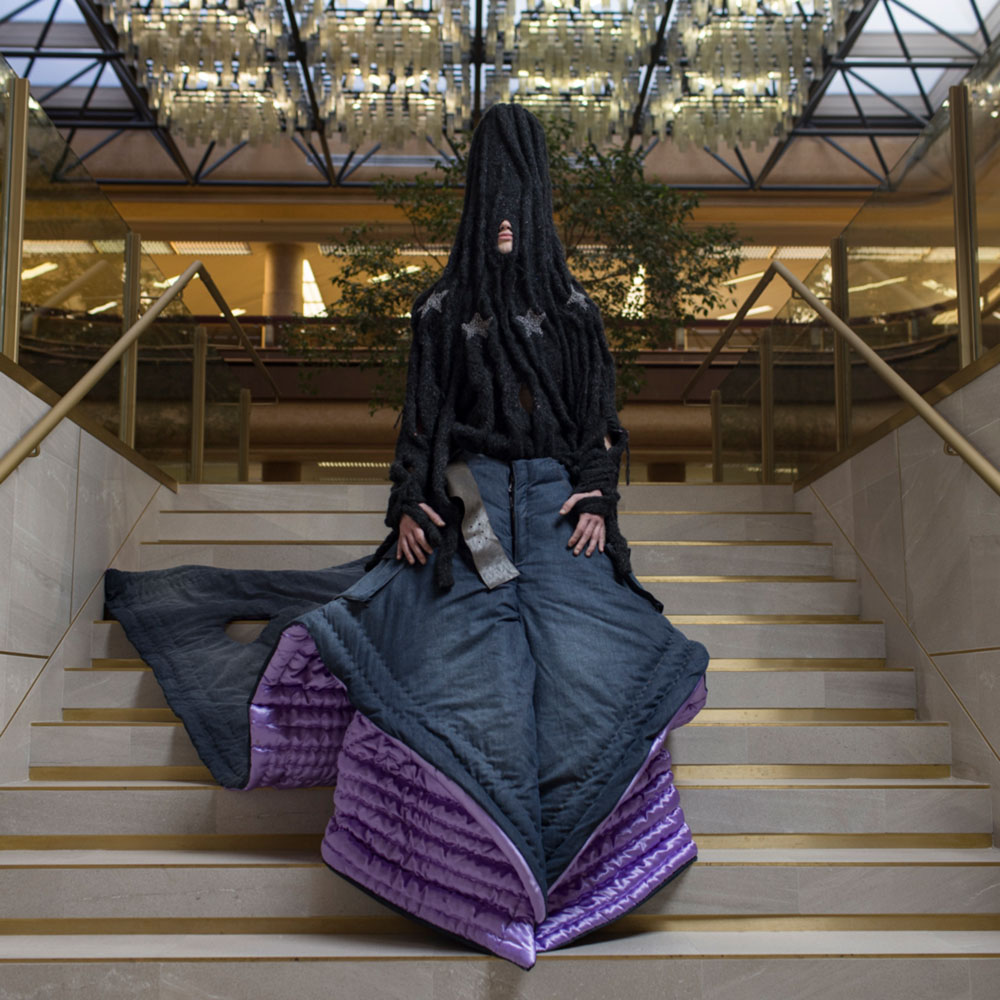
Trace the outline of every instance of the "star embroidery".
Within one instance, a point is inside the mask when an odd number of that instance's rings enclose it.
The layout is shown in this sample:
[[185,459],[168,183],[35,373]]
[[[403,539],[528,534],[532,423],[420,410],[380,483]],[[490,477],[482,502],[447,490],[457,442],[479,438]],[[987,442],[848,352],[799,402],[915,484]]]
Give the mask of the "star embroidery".
[[534,334],[542,335],[541,322],[546,318],[544,312],[537,313],[529,309],[528,314],[521,316],[515,316],[514,318],[524,331],[529,338]]
[[574,289],[571,295],[566,302],[567,305],[577,304],[582,308],[587,308],[588,304],[588,301],[585,295],[577,289]]
[[468,340],[477,335],[485,336],[494,318],[485,319],[477,312],[472,320],[467,323],[463,323],[462,327]]
[[448,293],[450,289],[446,288],[435,292],[429,296],[419,310],[421,318],[432,308],[441,313],[441,303],[443,299]]

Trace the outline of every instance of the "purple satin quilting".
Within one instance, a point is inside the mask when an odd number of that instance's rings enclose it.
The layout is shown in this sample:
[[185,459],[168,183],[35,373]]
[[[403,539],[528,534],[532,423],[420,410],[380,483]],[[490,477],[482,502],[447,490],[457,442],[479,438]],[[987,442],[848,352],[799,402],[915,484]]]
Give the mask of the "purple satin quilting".
[[545,898],[518,850],[476,801],[412,749],[381,730],[352,706],[343,683],[328,672],[305,625],[295,624],[284,630],[251,701],[251,774],[246,788],[335,784],[334,809],[321,845],[323,859],[333,868],[393,904],[430,923],[478,944],[526,969],[534,964],[537,953],[560,947],[631,910],[698,855],[679,803],[665,743],[669,731],[690,721],[706,702],[704,677],[653,742],[645,760],[616,805],[596,828]]
[[327,671],[308,631],[303,625],[295,624],[285,629],[253,695],[249,709],[250,727],[250,775],[246,789],[265,786],[291,788],[333,784],[336,778],[337,762],[345,731],[354,711],[342,683]]
[[689,697],[654,740],[645,760],[614,808],[596,828],[570,864],[548,890],[549,916],[536,930],[538,952],[555,949],[617,918],[637,905],[697,857],[697,849],[684,818],[670,768],[671,756],[664,744],[669,732],[692,720],[707,700],[707,687],[702,676]]
[[535,962],[534,911],[522,880],[494,839],[495,823],[485,827],[454,795],[454,785],[408,748],[374,726],[366,717],[357,712],[347,730],[334,797],[334,811],[320,849],[328,864],[408,912],[481,945],[527,969]]

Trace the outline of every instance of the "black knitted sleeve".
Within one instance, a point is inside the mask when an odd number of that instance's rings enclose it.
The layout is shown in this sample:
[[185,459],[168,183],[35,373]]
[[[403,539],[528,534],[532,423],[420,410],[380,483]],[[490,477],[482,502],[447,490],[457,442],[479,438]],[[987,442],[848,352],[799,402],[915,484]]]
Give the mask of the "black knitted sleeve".
[[440,545],[441,538],[439,530],[419,505],[427,500],[431,462],[432,440],[442,393],[436,379],[436,366],[426,344],[426,331],[422,332],[414,316],[412,323],[412,339],[408,362],[406,388],[394,458],[388,474],[392,483],[384,523],[393,530],[377,551],[372,565],[396,543],[401,517],[407,513],[417,522],[432,545]]
[[[617,490],[622,455],[628,452],[628,433],[619,420],[615,404],[615,365],[601,323],[590,333],[595,341],[591,346],[590,357],[595,370],[593,376],[597,383],[595,395],[597,403],[588,413],[589,423],[575,462],[575,476],[571,476],[575,492],[588,492],[599,488],[603,498],[616,502],[620,498]],[[610,443],[610,448],[605,441],[605,437]]]

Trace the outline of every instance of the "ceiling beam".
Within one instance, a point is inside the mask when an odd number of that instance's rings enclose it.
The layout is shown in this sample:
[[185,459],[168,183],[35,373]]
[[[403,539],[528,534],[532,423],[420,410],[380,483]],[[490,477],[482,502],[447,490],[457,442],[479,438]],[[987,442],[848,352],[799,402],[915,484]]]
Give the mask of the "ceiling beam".
[[[153,134],[180,172],[186,183],[193,184],[195,179],[190,169],[168,130],[159,125],[142,89],[136,80],[131,69],[121,59],[116,58],[109,60],[122,87],[140,119],[151,125]],[[88,27],[102,50],[107,53],[118,53],[117,34],[111,26],[105,24],[101,12],[91,0],[75,0]]]
[[789,147],[799,128],[809,122],[839,69],[834,61],[846,59],[871,15],[881,0],[866,0],[863,8],[852,15],[848,20],[844,38],[833,55],[825,60],[822,76],[817,80],[813,80],[808,98],[799,119],[787,136],[780,140],[758,174],[754,184],[755,189],[760,189]]

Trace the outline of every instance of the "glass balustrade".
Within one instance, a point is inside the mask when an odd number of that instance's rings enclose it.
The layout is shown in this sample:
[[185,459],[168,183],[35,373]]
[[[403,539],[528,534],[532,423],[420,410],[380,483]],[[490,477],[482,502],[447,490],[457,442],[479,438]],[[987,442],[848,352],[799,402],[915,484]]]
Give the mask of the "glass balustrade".
[[[29,104],[24,240],[21,282],[19,365],[59,394],[71,388],[122,335],[126,272],[126,243],[129,227],[34,99]],[[191,478],[192,389],[196,322],[179,295],[139,339],[135,444],[138,451],[182,482]],[[204,480],[231,481],[236,479],[239,425],[238,402],[240,385],[221,355],[210,343],[206,352],[206,419]],[[116,365],[99,381],[80,406],[82,413],[95,419],[112,434],[119,435],[120,403],[120,365]],[[142,253],[138,267],[139,313],[145,312],[177,276],[163,274],[148,254]],[[0,58],[0,84],[5,95],[11,68]],[[0,117],[6,114],[6,101],[1,101]]]
[[[871,194],[843,233],[843,255],[836,261],[837,248],[816,264],[803,283],[830,308],[835,269],[844,267],[848,324],[912,387],[923,394],[959,371],[959,332],[955,266],[953,186],[949,107],[943,107],[893,168],[887,188]],[[717,383],[722,399],[721,424],[724,481],[764,481],[761,430],[770,397],[774,482],[792,482],[818,470],[838,452],[834,389],[834,332],[813,308],[790,290],[788,300],[754,344]],[[969,77],[973,155],[976,178],[977,235],[983,346],[985,352],[1000,344],[1000,127],[1000,47],[995,47]],[[849,350],[850,440],[855,441],[903,409],[902,400],[860,356]],[[762,365],[768,353],[764,339],[770,339],[770,392]],[[704,398],[704,386],[691,398]]]

